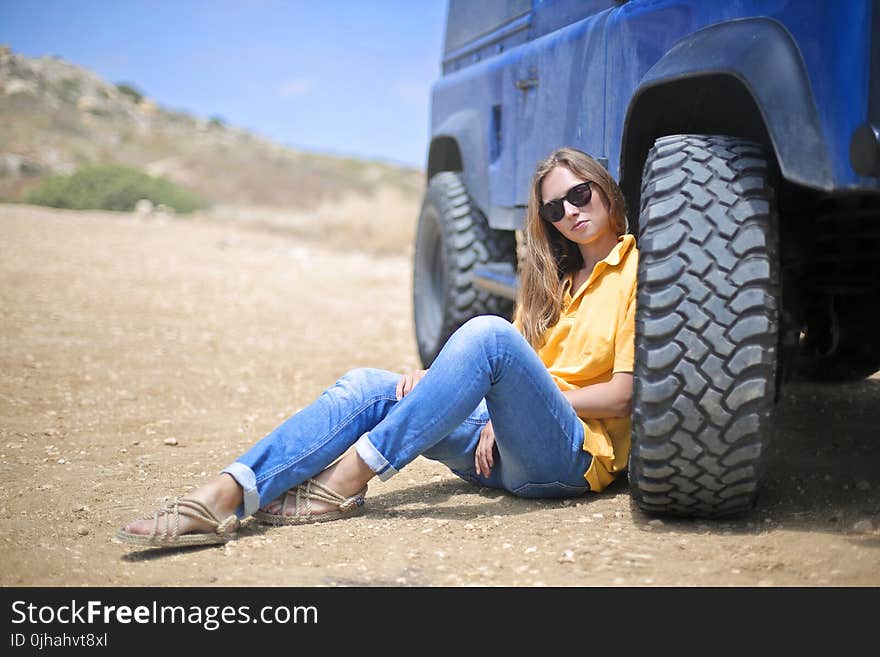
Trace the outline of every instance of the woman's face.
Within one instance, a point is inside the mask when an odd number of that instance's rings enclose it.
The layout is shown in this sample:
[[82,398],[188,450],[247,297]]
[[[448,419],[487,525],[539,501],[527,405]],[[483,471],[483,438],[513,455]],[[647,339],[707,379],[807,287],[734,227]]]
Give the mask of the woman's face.
[[[552,225],[565,237],[578,245],[585,245],[611,237],[616,241],[617,237],[600,188],[595,184],[591,184],[592,194],[590,201],[580,208],[564,200],[565,217]],[[542,203],[558,199],[562,199],[571,188],[586,181],[564,166],[556,166],[544,177],[541,183]]]

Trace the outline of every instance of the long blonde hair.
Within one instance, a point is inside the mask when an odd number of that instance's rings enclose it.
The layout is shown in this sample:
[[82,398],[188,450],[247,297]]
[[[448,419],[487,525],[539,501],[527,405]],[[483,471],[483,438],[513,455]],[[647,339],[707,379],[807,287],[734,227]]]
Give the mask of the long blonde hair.
[[524,337],[535,350],[543,345],[545,332],[558,321],[561,313],[563,281],[567,274],[582,267],[584,263],[578,245],[563,236],[558,230],[540,217],[539,209],[543,202],[541,188],[544,177],[557,166],[563,166],[579,178],[594,183],[594,192],[598,186],[598,196],[608,212],[610,220],[619,236],[626,232],[625,206],[621,189],[604,167],[586,153],[567,146],[556,151],[538,165],[534,177],[527,208],[525,231],[525,253],[522,265],[516,315],[521,324]]

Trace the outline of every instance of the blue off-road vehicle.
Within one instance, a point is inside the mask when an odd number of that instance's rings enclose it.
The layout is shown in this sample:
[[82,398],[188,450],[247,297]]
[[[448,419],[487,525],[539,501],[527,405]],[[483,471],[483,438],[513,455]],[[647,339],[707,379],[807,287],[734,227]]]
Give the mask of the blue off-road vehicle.
[[880,369],[880,11],[880,0],[450,0],[441,76],[433,88],[427,188],[416,237],[414,277],[415,325],[421,360],[429,366],[452,331],[475,314],[511,315],[516,283],[517,243],[535,164],[559,146],[573,145],[595,156],[618,179],[626,198],[630,231],[637,235],[639,251],[633,434],[628,476],[634,497],[645,512],[717,517],[753,507],[781,383],[785,379],[855,380]]

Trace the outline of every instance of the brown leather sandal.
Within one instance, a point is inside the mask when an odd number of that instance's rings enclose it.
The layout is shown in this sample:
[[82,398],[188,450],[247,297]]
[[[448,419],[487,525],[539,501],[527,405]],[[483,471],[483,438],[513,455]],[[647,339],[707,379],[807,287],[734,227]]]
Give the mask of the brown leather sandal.
[[[207,545],[225,543],[236,537],[240,522],[236,516],[232,515],[221,521],[211,510],[200,501],[185,496],[171,501],[163,508],[156,511],[153,518],[153,528],[149,534],[137,534],[129,532],[122,528],[117,531],[116,538],[126,543],[143,546],[160,547]],[[208,523],[213,528],[213,532],[179,534],[180,515]],[[164,529],[160,534],[160,518],[164,518]]]
[[[328,521],[358,515],[363,511],[366,491],[368,487],[364,486],[360,491],[349,497],[345,497],[312,478],[284,493],[280,513],[276,514],[258,510],[253,516],[261,522],[273,525],[294,525]],[[315,513],[311,513],[312,509],[311,500],[317,500],[336,505],[336,510]],[[288,513],[288,504],[293,501],[293,513]]]

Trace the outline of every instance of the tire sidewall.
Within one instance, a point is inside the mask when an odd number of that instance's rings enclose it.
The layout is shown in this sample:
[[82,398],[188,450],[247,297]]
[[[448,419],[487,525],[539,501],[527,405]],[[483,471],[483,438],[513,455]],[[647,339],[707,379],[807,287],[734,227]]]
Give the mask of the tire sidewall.
[[767,163],[758,144],[725,136],[677,135],[658,139],[647,158],[643,175],[639,241],[640,253],[632,446],[629,455],[629,477],[634,499],[648,513],[708,517],[737,514],[753,507],[763,470],[764,454],[773,426],[778,361],[779,291],[777,221]]

